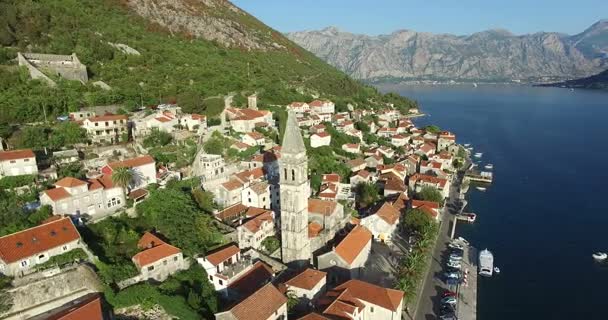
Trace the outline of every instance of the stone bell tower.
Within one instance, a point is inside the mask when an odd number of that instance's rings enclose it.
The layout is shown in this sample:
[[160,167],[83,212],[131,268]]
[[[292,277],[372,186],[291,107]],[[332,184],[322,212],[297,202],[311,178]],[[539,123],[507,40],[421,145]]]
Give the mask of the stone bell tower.
[[310,194],[308,175],[308,160],[304,143],[296,118],[295,112],[291,111],[289,113],[281,150],[281,157],[279,161],[280,173],[281,228],[282,262],[295,267],[303,267],[309,265],[311,257],[311,250],[308,235],[308,198]]

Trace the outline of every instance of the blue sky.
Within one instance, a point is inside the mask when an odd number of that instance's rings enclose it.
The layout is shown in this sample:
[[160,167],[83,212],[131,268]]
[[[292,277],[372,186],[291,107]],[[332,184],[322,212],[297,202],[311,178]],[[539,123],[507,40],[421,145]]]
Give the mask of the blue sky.
[[541,31],[553,31],[574,34],[581,32],[587,27],[601,19],[608,18],[608,0],[420,0],[299,0],[232,0],[234,4],[249,12],[270,26],[282,32],[319,29],[332,25],[349,32],[371,34],[385,34],[400,29],[407,29],[437,33],[467,34],[494,28],[504,28],[516,34],[531,33]]

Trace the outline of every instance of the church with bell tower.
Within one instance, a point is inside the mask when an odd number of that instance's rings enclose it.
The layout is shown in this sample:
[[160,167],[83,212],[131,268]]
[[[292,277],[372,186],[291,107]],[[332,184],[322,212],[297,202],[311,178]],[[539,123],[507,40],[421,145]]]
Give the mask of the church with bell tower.
[[298,267],[303,267],[309,265],[312,255],[310,241],[308,235],[308,200],[310,193],[308,174],[308,159],[304,142],[297,121],[295,113],[290,110],[288,117],[281,150],[281,157],[279,161],[280,177],[281,226],[281,249],[282,261],[286,264]]

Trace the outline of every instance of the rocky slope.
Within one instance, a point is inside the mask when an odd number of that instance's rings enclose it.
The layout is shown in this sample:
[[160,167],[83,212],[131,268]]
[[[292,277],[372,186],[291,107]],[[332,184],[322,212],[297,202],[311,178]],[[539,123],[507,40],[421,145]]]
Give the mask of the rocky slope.
[[602,20],[580,34],[573,36],[555,33],[540,33],[518,36],[503,30],[491,30],[477,33],[467,36],[458,36],[446,34],[435,34],[404,30],[397,31],[389,35],[372,36],[360,35],[344,32],[332,27],[317,31],[296,32],[287,34],[289,38],[333,65],[357,78],[369,80],[396,79],[461,80],[475,81],[546,80],[589,76],[603,70],[608,64],[608,20]]
[[257,50],[264,50],[285,48],[285,39],[275,31],[267,27],[259,21],[228,1],[222,0],[193,0],[181,1],[169,0],[125,0],[127,6],[141,16],[166,28],[173,33],[184,33],[191,36],[217,42],[228,47],[238,47]]

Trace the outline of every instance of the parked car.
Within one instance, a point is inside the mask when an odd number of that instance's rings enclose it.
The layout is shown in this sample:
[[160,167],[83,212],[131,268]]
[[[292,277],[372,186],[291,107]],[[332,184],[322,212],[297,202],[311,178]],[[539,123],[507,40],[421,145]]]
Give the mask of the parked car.
[[441,300],[442,305],[443,304],[454,305],[457,303],[457,299],[454,297],[446,297]]
[[440,309],[440,315],[452,314],[455,313],[455,305],[447,304],[443,304]]
[[450,254],[449,259],[449,260],[453,260],[460,261],[463,259],[462,255],[457,254],[454,253]]
[[450,286],[455,286],[459,284],[460,283],[460,279],[454,278],[448,278],[444,281]]
[[448,314],[441,315],[439,319],[442,320],[458,320],[458,319],[455,313],[446,313]]
[[460,279],[460,274],[456,272],[447,272],[444,274],[446,279]]
[[460,270],[461,268],[461,263],[458,261],[450,261],[445,265],[449,268]]
[[450,296],[457,296],[457,293],[449,290],[447,290],[442,293],[442,298],[444,298]]

